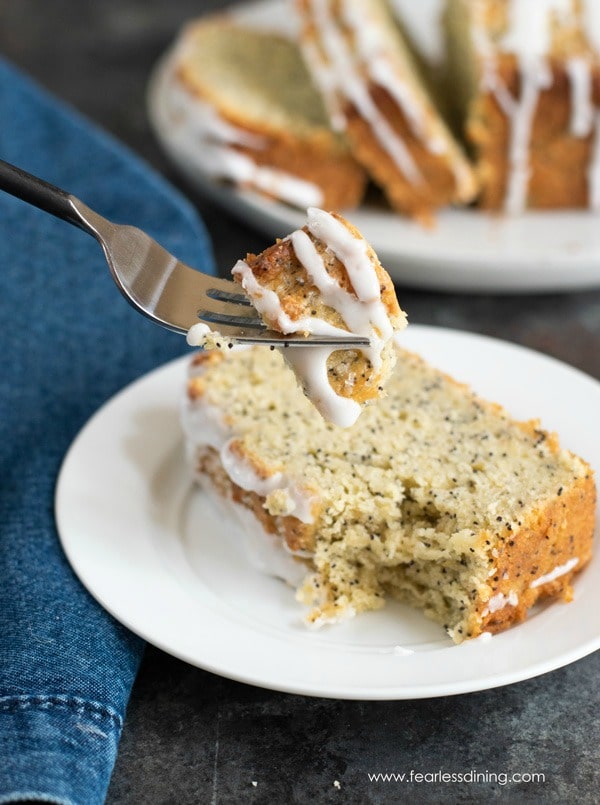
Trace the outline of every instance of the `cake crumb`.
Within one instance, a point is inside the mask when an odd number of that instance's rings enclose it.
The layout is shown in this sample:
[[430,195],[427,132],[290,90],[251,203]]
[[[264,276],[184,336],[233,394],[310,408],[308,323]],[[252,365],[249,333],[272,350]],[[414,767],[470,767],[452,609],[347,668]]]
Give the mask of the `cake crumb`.
[[259,255],[248,254],[245,260],[238,260],[232,271],[235,280],[240,283],[265,325],[272,330],[285,335],[345,337],[350,335],[363,337],[369,346],[342,349],[338,343],[316,349],[292,349],[286,355],[286,361],[295,373],[300,387],[326,421],[343,428],[354,425],[364,407],[385,396],[384,384],[390,379],[396,360],[393,338],[407,326],[406,315],[399,306],[392,280],[369,244],[351,223],[337,214],[309,206],[306,225],[266,249]]
[[[486,632],[497,632],[517,623],[541,596],[569,597],[573,573],[585,565],[591,556],[594,525],[594,481],[588,465],[547,438],[540,447],[537,424],[516,422],[502,407],[485,401],[414,354],[398,348],[398,369],[387,384],[388,396],[365,408],[355,426],[343,430],[320,419],[297,385],[280,352],[254,348],[238,353],[204,355],[193,365],[189,400],[183,414],[194,472],[202,484],[208,479],[216,493],[235,504],[239,498],[270,542],[279,540],[300,558],[296,599],[308,608],[304,621],[314,629],[381,607],[392,598],[418,608],[440,624],[457,644]],[[373,651],[403,655],[401,635]],[[234,437],[237,461],[224,467],[220,458],[232,454],[227,444]],[[299,509],[288,515],[290,501],[286,489]],[[513,515],[517,508],[523,525],[519,527]]]

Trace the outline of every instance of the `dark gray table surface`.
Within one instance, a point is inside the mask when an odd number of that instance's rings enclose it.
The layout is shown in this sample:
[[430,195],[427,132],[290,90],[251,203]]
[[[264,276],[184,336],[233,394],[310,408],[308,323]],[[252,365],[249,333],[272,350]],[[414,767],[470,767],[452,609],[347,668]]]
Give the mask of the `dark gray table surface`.
[[[544,676],[495,690],[431,700],[387,702],[348,702],[280,694],[236,683],[202,671],[149,646],[133,691],[108,800],[109,805],[140,803],[307,803],[478,802],[591,803],[600,801],[600,761],[599,694],[600,652]],[[220,268],[224,271],[248,251],[258,251],[268,245],[265,237],[199,197],[176,174],[152,137],[145,110],[145,85],[152,66],[185,21],[207,10],[228,6],[215,0],[51,0],[0,2],[0,52],[62,98],[120,138],[188,194],[198,206],[211,234]],[[507,296],[430,293],[399,288],[399,297],[412,322],[442,325],[496,336],[537,349],[600,378],[600,290],[566,294]],[[412,771],[542,774],[546,781],[527,783],[370,783],[368,773]]]

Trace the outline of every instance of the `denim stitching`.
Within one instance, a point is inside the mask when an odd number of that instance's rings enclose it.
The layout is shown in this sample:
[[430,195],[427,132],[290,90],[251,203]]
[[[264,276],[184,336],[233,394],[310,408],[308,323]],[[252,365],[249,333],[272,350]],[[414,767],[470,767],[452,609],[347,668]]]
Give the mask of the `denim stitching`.
[[119,729],[123,727],[123,718],[110,708],[96,702],[90,701],[77,697],[58,694],[52,695],[20,695],[0,697],[0,712],[13,712],[26,709],[34,708],[45,710],[53,708],[69,709],[79,715],[86,715],[96,720],[107,719],[114,721]]

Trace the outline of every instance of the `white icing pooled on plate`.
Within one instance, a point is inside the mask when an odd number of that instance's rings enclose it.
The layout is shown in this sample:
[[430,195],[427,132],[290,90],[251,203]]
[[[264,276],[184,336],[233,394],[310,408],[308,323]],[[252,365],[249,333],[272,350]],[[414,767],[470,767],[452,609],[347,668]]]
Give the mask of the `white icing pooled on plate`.
[[377,653],[382,655],[405,656],[409,656],[415,654],[415,650],[399,645],[394,645],[390,646],[386,646],[378,649]]
[[[199,403],[186,396],[182,405],[181,422],[185,437],[186,455],[195,479],[214,500],[224,517],[231,514],[232,524],[250,564],[259,571],[284,580],[293,586],[297,586],[309,572],[306,564],[297,560],[310,558],[313,553],[306,551],[292,551],[281,537],[267,532],[260,521],[250,509],[222,496],[213,486],[207,475],[196,470],[198,453],[208,447],[218,452],[221,464],[231,481],[241,488],[266,498],[275,492],[283,492],[289,503],[287,514],[295,517],[305,523],[312,523],[314,498],[310,491],[303,488],[284,473],[276,473],[267,478],[262,477],[243,456],[235,451],[235,441],[220,409],[211,405],[204,399]],[[202,375],[202,365],[190,367],[190,376]]]
[[306,564],[295,558],[296,554],[289,551],[281,538],[266,531],[259,520],[248,508],[229,499],[223,498],[214,488],[205,475],[197,473],[195,477],[204,493],[209,495],[215,504],[222,519],[245,555],[251,567],[263,574],[281,579],[293,587],[297,587],[310,571]]
[[[248,152],[264,150],[267,143],[266,138],[232,125],[222,118],[215,107],[204,101],[185,87],[177,76],[173,75],[170,81],[167,97],[172,139],[178,147],[208,178],[229,180],[240,186],[248,185],[302,209],[308,206],[321,204],[324,198],[322,189],[315,184],[276,168],[258,164]],[[236,150],[235,146],[244,147],[245,151]]]
[[413,649],[407,648],[400,645],[393,646],[391,653],[395,656],[409,656],[415,653]]
[[[531,171],[529,156],[533,124],[541,93],[551,87],[554,80],[548,57],[552,46],[552,29],[553,21],[560,25],[580,24],[591,45],[598,51],[600,47],[600,3],[596,0],[583,0],[581,18],[577,13],[577,7],[573,0],[511,0],[508,9],[508,25],[506,33],[495,43],[500,51],[514,54],[518,61],[521,88],[518,98],[513,97],[498,75],[493,49],[480,16],[483,11],[482,4],[474,6],[474,45],[483,61],[481,81],[482,90],[493,94],[510,123],[509,154],[509,171],[504,207],[508,213],[518,213],[526,209],[529,180]],[[587,138],[593,132],[595,112],[593,101],[592,61],[588,56],[569,58],[565,65],[569,79],[571,103],[569,130],[571,135],[578,138]],[[589,170],[589,206],[594,208],[598,200],[596,196],[596,177],[600,169],[600,149],[593,149]]]
[[[240,278],[242,286],[251,299],[258,312],[285,334],[297,332],[315,335],[346,335],[350,333],[369,338],[370,346],[362,350],[369,359],[374,371],[378,371],[382,365],[381,351],[394,335],[394,330],[381,296],[380,282],[366,242],[362,237],[357,237],[340,221],[331,214],[316,208],[309,208],[307,215],[307,228],[310,235],[300,229],[288,236],[296,256],[313,284],[319,291],[323,302],[340,315],[348,329],[337,327],[316,316],[291,319],[283,309],[282,302],[275,292],[262,286],[245,261],[238,261],[232,273]],[[337,394],[329,382],[327,371],[327,360],[338,347],[295,348],[285,351],[286,359],[303,383],[308,397],[327,420],[342,427],[350,427],[357,419],[362,408],[355,400]],[[313,238],[326,246],[345,267],[353,292],[346,290],[328,272],[322,257],[315,245]]]
[[568,573],[577,566],[579,559],[575,557],[566,562],[566,563],[555,568],[550,572],[534,580],[529,586],[534,589],[542,585],[550,582]]

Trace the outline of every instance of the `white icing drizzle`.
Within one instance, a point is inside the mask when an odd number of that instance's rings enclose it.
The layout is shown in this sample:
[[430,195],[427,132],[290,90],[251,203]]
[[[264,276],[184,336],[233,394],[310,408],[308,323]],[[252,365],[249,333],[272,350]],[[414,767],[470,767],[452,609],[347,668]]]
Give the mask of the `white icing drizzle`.
[[361,412],[360,404],[348,397],[343,397],[337,394],[330,384],[327,372],[327,361],[333,350],[329,347],[314,347],[309,350],[297,348],[286,353],[286,358],[295,373],[302,381],[307,395],[317,409],[325,419],[343,428],[352,426],[357,420]]
[[570,82],[572,99],[570,129],[572,135],[579,138],[585,138],[592,132],[594,121],[593,90],[592,74],[588,60],[581,58],[572,58],[567,61],[566,67]]
[[[515,100],[498,76],[493,48],[482,22],[483,4],[474,5],[474,45],[482,60],[481,89],[493,94],[510,123],[509,170],[505,200],[505,210],[510,213],[520,213],[526,206],[530,174],[529,153],[532,128],[540,93],[552,85],[553,75],[547,57],[551,49],[552,19],[563,25],[577,20],[574,0],[510,0],[508,9],[509,23],[507,31],[497,44],[501,51],[514,54],[518,60],[521,83],[520,97]],[[592,92],[591,59],[577,57],[567,60],[566,67],[570,82],[571,105],[570,132],[573,137],[584,138],[591,134],[594,121],[594,110]],[[582,0],[583,17],[579,20],[591,44],[598,50],[600,46],[600,3],[596,0]],[[594,154],[590,168],[590,186],[594,187],[599,156]],[[594,193],[590,191],[590,206],[593,206]]]
[[414,12],[415,0],[391,0],[391,8],[403,26],[407,31],[410,38],[417,46],[420,54],[433,66],[439,68],[443,66],[446,54],[446,45],[442,20],[443,6],[438,0],[419,0],[418,14]]
[[291,514],[302,522],[309,524],[314,522],[312,511],[313,499],[291,479],[286,474],[278,472],[265,478],[260,475],[252,464],[239,455],[235,448],[237,440],[233,438],[223,444],[219,452],[221,464],[232,482],[242,489],[256,493],[258,496],[266,498],[272,493],[278,490],[284,490],[291,504],[289,514]]
[[511,168],[507,189],[505,204],[506,211],[514,214],[522,211],[526,205],[530,171],[529,150],[533,123],[540,92],[551,85],[552,77],[551,71],[544,60],[536,60],[532,62],[521,61],[520,65],[522,85],[520,98],[513,108],[509,156]]
[[[229,180],[238,185],[248,185],[300,208],[323,203],[323,190],[315,184],[278,169],[258,164],[247,151],[262,151],[268,142],[265,138],[231,125],[220,116],[215,108],[188,90],[177,77],[173,74],[166,94],[168,118],[173,140],[190,161],[209,177]],[[232,146],[241,146],[248,150],[242,153]]]
[[574,557],[566,562],[565,564],[555,567],[552,571],[534,580],[530,585],[531,588],[536,588],[542,585],[550,582],[566,574],[576,567],[579,561],[578,557]]
[[312,511],[315,500],[313,495],[285,473],[278,472],[264,479],[244,456],[235,450],[236,439],[226,425],[221,412],[204,400],[198,402],[185,398],[181,416],[182,425],[186,438],[186,446],[189,460],[194,464],[197,451],[208,446],[217,451],[223,468],[232,482],[244,490],[254,492],[261,497],[266,497],[275,492],[282,490],[288,499],[288,513],[305,523],[312,523],[314,519]]
[[[450,141],[443,133],[443,127],[432,110],[426,97],[417,97],[415,87],[403,79],[394,66],[394,56],[387,54],[386,44],[376,33],[376,28],[365,24],[363,8],[351,2],[346,2],[343,7],[346,21],[352,29],[360,57],[374,83],[385,89],[401,110],[414,134],[431,153],[439,155],[448,153]],[[465,160],[456,158],[449,161],[458,191],[468,191],[472,184],[471,171]]]
[[258,571],[267,575],[282,579],[293,587],[298,586],[304,579],[309,571],[306,565],[295,558],[296,554],[288,550],[286,543],[279,537],[266,531],[260,522],[248,508],[233,501],[228,501],[232,512],[241,526],[240,535],[245,553],[251,565]]
[[308,211],[307,224],[308,228],[315,238],[324,242],[344,265],[348,274],[355,293],[359,300],[364,303],[372,303],[380,300],[380,291],[379,282],[368,253],[368,245],[364,239],[354,236],[345,225],[328,213],[312,207]]
[[[449,140],[443,136],[441,126],[436,125],[434,116],[425,114],[423,103],[416,103],[412,88],[406,83],[399,80],[389,61],[383,58],[376,58],[370,65],[370,73],[373,80],[387,91],[401,109],[414,133],[431,153],[438,155],[446,154],[449,150]],[[459,192],[468,192],[472,186],[471,170],[467,162],[461,158],[449,159],[448,166],[453,172],[455,184]]]
[[518,595],[514,592],[510,592],[508,597],[501,593],[498,593],[490,598],[487,604],[487,607],[482,614],[485,616],[490,613],[494,613],[503,609],[507,606],[517,606],[518,602]]
[[[186,397],[183,402],[181,420],[186,439],[185,443],[187,458],[194,477],[204,490],[210,494],[223,515],[233,514],[232,522],[236,535],[251,565],[256,569],[269,575],[281,578],[293,586],[297,586],[304,578],[308,572],[305,564],[296,560],[303,558],[310,558],[313,553],[306,551],[292,551],[283,539],[266,531],[258,518],[246,507],[222,496],[214,487],[207,475],[197,471],[197,452],[209,446],[218,451],[224,468],[234,483],[265,496],[281,488],[288,494],[295,510],[291,514],[303,522],[312,523],[311,509],[315,498],[283,473],[278,473],[264,480],[231,449],[232,437],[230,428],[225,424],[222,412],[204,400],[197,402]],[[202,373],[202,368],[192,367],[191,374]]]
[[200,322],[193,325],[188,331],[186,336],[186,340],[189,346],[198,347],[203,346],[207,335],[211,332],[210,328],[204,323]]
[[[316,25],[319,29],[325,58],[313,47],[307,48],[306,55],[313,67],[317,82],[327,98],[334,126],[344,128],[346,123],[338,95],[350,102],[370,126],[379,143],[406,179],[413,184],[422,182],[422,176],[403,140],[399,137],[373,101],[367,84],[361,72],[361,57],[365,54],[359,52],[355,58],[350,52],[344,37],[330,9],[328,0],[310,0],[311,9]],[[363,18],[355,18],[348,0],[341,5],[341,15],[354,29],[358,35],[357,42],[365,47],[364,33],[368,28]]]
[[254,306],[260,315],[277,324],[278,329],[285,334],[299,332],[327,336],[347,336],[348,332],[325,321],[316,317],[307,317],[292,319],[283,310],[280,299],[275,292],[262,286],[258,281],[245,261],[239,260],[232,270],[232,274],[241,278],[242,287],[251,298]]
[[208,446],[218,451],[221,447],[230,437],[230,432],[224,422],[221,412],[215,407],[203,402],[198,404],[186,397],[183,403],[181,414],[181,421],[186,440],[186,450],[190,461],[194,463],[197,449]]
[[[310,0],[311,14],[320,32],[322,53],[312,40],[302,42],[306,61],[312,66],[315,79],[325,99],[334,129],[345,130],[346,120],[343,110],[343,99],[348,100],[370,127],[379,144],[407,180],[416,186],[423,181],[422,175],[405,142],[381,113],[371,97],[369,83],[375,84],[385,90],[400,110],[415,137],[433,154],[444,154],[453,149],[450,138],[446,136],[445,127],[433,109],[426,95],[406,79],[396,46],[388,32],[366,19],[364,6],[355,0],[341,0],[337,16],[332,13],[330,0]],[[473,181],[469,164],[457,154],[447,162],[454,175],[455,184],[459,194],[471,193]],[[348,44],[342,24],[352,33],[352,47]]]
[[572,0],[509,0],[509,24],[508,29],[501,42],[503,50],[521,55],[543,55],[549,52],[551,44],[551,24],[552,14],[557,14],[565,23],[573,13],[573,5]]
[[222,497],[210,482],[207,476],[195,472],[196,480],[205,493],[209,495],[216,507],[220,516],[224,521],[235,545],[239,545],[251,567],[263,574],[281,579],[293,587],[297,587],[309,573],[309,569],[305,563],[298,561],[299,555],[288,550],[284,541],[276,535],[267,532],[262,524],[248,508],[229,499]]
[[224,144],[237,144],[256,150],[262,150],[267,144],[266,138],[244,130],[229,123],[218,114],[216,108],[185,88],[176,76],[169,87],[169,109],[174,120],[185,120],[189,133],[209,142]]
[[447,148],[447,142],[439,136],[432,135],[428,129],[423,99],[416,98],[414,88],[401,78],[393,65],[385,43],[379,34],[376,26],[371,26],[365,20],[363,7],[347,0],[342,5],[342,17],[353,33],[359,59],[374,82],[386,90],[396,102],[406,118],[414,133],[432,153],[443,153]]
[[[337,327],[318,317],[308,316],[293,320],[287,315],[277,294],[260,284],[245,261],[238,261],[231,273],[240,277],[242,286],[261,315],[273,322],[284,333],[301,332],[317,335],[345,335],[349,332],[370,338],[370,347],[364,350],[376,372],[381,366],[381,353],[385,345],[395,334],[381,295],[380,284],[365,240],[352,234],[348,228],[331,214],[316,208],[308,208],[307,228],[313,237],[325,244],[345,267],[354,293],[345,290],[327,271],[323,260],[310,236],[303,230],[294,231],[289,238],[297,258],[320,293],[324,303],[338,312],[348,329]],[[327,360],[336,348],[328,347],[312,347],[308,349],[286,350],[286,359],[302,382],[309,397],[325,419],[342,427],[349,427],[357,420],[362,407],[352,399],[338,395],[330,385],[327,372]]]

